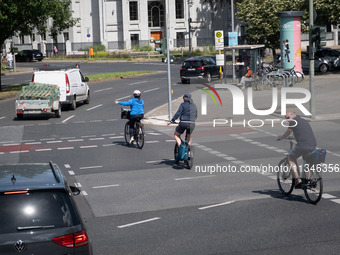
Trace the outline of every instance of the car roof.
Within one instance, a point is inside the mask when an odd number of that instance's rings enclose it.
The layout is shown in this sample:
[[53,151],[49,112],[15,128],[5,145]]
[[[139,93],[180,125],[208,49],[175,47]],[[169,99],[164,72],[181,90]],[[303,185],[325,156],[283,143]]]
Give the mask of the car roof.
[[37,68],[37,69],[34,70],[39,71],[63,71],[73,69],[79,70],[79,66],[78,64],[68,65],[51,66],[48,64]]
[[184,60],[187,61],[200,61],[206,58],[211,58],[208,56],[204,56],[200,57],[192,57]]
[[55,189],[65,189],[66,186],[65,181],[58,167],[51,162],[48,164],[16,164],[0,165],[0,192],[8,191],[23,190]]

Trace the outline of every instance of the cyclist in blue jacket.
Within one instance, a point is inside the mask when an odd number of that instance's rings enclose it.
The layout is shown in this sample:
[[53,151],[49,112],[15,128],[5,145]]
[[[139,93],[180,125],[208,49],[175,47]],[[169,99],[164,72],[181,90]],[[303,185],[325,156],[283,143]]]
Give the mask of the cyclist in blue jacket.
[[141,93],[138,89],[133,92],[134,98],[132,98],[128,101],[124,102],[125,101],[115,101],[115,104],[125,105],[126,106],[130,106],[131,109],[129,121],[130,125],[129,131],[130,137],[130,143],[131,145],[134,141],[134,125],[137,120],[139,120],[143,119],[144,115],[144,102],[142,98],[141,100]]
[[195,122],[197,118],[197,109],[195,104],[194,104],[190,94],[186,93],[183,97],[183,103],[179,106],[178,110],[173,117],[167,124],[170,125],[168,124],[174,123],[177,118],[180,118],[180,122],[178,126],[177,126],[175,130],[174,137],[179,147],[181,144],[181,140],[180,136],[186,131],[187,140],[189,145],[191,145],[191,135],[195,127]]

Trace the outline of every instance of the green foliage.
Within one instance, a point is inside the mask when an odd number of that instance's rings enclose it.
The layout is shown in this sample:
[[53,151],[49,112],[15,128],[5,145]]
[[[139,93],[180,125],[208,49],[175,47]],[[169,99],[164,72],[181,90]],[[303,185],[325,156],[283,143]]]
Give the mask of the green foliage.
[[105,51],[106,49],[104,45],[94,45],[90,48],[92,48],[94,52],[96,52]]
[[139,48],[140,51],[145,51],[149,52],[150,51],[154,51],[153,47],[149,45],[146,45]]
[[[25,35],[30,35],[35,27],[41,35],[47,31],[51,36],[55,37],[62,31],[75,25],[78,19],[72,18],[72,11],[70,10],[71,0],[8,0],[4,1],[0,1],[0,44],[2,44],[5,40],[18,33]],[[47,23],[49,18],[52,18],[52,23],[48,32]]]
[[6,70],[6,66],[5,65],[1,63],[1,70]]

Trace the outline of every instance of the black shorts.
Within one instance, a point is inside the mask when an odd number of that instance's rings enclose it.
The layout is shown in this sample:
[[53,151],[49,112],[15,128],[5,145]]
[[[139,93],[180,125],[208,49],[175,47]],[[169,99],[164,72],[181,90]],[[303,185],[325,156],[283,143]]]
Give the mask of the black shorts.
[[289,158],[294,161],[296,162],[296,161],[299,157],[303,156],[304,160],[305,158],[309,153],[313,151],[314,150],[310,150],[302,149],[298,147],[294,147],[289,153]]
[[193,131],[195,127],[195,123],[185,122],[180,122],[178,126],[177,126],[175,131],[180,134],[183,134],[185,130],[187,134],[191,134]]

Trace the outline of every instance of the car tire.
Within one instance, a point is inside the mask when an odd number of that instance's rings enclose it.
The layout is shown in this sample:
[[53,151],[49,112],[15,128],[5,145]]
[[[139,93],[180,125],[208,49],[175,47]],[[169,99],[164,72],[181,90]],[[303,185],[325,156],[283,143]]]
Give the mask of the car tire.
[[186,84],[187,82],[187,80],[185,79],[181,79],[182,84]]
[[74,97],[70,106],[71,111],[72,110],[75,110],[76,108],[76,97]]
[[90,91],[88,91],[88,93],[87,97],[84,101],[84,104],[89,104],[90,102]]
[[61,116],[61,106],[60,104],[58,110],[55,111],[55,116],[56,118],[60,118]]
[[323,73],[326,73],[328,70],[329,69],[327,65],[323,63],[323,65],[322,63],[319,67],[319,71]]
[[22,118],[23,120],[23,114],[17,114],[17,119],[21,120]]
[[26,57],[25,60],[25,62],[31,62],[31,59],[28,57]]
[[205,77],[205,78],[209,84],[211,81],[211,75],[208,71]]

